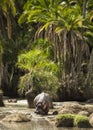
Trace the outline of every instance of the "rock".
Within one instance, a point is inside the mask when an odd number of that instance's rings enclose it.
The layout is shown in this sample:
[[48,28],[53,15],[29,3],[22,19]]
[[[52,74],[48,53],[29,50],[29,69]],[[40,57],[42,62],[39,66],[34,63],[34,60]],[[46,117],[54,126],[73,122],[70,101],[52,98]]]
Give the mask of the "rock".
[[79,128],[91,128],[92,126],[89,121],[89,118],[86,116],[80,115],[76,115],[74,121],[74,126],[78,127]]
[[73,125],[74,119],[74,115],[72,114],[60,114],[62,115],[58,115],[56,119],[55,125],[58,127],[73,127],[74,123]]
[[0,90],[0,107],[1,107],[5,106],[3,100],[3,92],[4,91]]
[[12,102],[17,103],[17,99],[12,99]]
[[93,99],[90,99],[85,102],[87,103],[93,103]]
[[81,111],[77,114],[82,115],[89,116],[89,112],[85,111]]
[[77,114],[81,111],[84,111],[88,109],[84,106],[86,105],[82,105],[76,102],[71,102],[73,103],[69,102],[65,102],[65,104],[64,102],[62,106],[59,110],[59,113],[67,113],[65,112],[70,113],[74,114],[72,113]]
[[92,126],[93,126],[93,112],[89,117],[89,121]]
[[89,123],[89,118],[86,116],[75,114],[61,114],[57,116],[55,124],[57,127],[72,127],[85,128],[91,128],[92,126],[90,122]]
[[12,99],[8,99],[8,102],[11,103],[12,101]]
[[17,103],[17,99],[8,99],[8,102],[11,103],[12,102],[13,103]]
[[59,114],[73,114],[74,113],[73,110],[66,108],[64,108],[57,113]]
[[53,111],[52,115],[53,114],[54,115],[58,115],[58,111]]
[[4,119],[3,117],[2,122],[26,122],[30,121],[30,117],[29,119],[25,114],[19,113],[14,113],[9,115],[7,115]]

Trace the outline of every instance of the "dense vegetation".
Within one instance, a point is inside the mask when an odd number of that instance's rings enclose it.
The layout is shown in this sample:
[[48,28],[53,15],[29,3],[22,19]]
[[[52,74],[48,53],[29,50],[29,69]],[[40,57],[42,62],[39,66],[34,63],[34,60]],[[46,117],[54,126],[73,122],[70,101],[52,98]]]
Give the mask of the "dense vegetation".
[[5,95],[11,96],[15,96],[24,95],[26,91],[27,91],[31,88],[39,93],[39,92],[44,91],[51,93],[55,97],[57,97],[59,101],[66,100],[84,100],[88,98],[92,98],[93,92],[92,88],[93,84],[92,77],[93,79],[93,49],[92,51],[93,45],[93,0],[20,0],[22,1],[16,0],[1,0],[0,3],[0,86],[3,90]]

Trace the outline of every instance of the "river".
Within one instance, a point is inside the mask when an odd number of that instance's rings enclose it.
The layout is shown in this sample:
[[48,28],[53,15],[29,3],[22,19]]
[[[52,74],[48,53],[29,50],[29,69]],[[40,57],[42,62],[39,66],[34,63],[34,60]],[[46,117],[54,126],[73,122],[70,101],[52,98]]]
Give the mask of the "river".
[[[11,122],[6,122],[0,123],[0,130],[93,130],[93,129],[87,128],[81,128],[83,129],[77,128],[61,128],[63,127],[57,128],[54,124],[50,123],[48,123],[50,122],[41,116],[37,115],[36,115],[35,119],[34,117],[30,122],[17,123]],[[30,116],[29,117],[33,114],[31,113],[34,113],[34,109],[30,109],[27,107],[27,103],[26,100],[21,100],[16,103],[7,103],[9,102],[5,101],[5,107],[0,107],[0,117],[2,120],[3,116],[3,115],[16,112],[26,113]]]

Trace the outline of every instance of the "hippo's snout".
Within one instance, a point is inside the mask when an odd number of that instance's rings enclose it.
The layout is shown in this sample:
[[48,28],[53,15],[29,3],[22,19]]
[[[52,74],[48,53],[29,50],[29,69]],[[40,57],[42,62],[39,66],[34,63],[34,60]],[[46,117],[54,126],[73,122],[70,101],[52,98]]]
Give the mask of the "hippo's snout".
[[39,102],[36,106],[36,108],[35,113],[40,114],[42,114],[42,104],[40,103]]

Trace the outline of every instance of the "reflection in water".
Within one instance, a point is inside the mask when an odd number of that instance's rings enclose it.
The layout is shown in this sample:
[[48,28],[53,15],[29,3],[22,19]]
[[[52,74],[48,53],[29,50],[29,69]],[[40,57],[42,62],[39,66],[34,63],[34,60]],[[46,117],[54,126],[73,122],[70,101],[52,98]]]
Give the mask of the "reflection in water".
[[0,128],[2,128],[0,130],[9,130],[7,129],[12,130],[57,130],[57,128],[50,124],[46,121],[41,121],[43,120],[39,121],[34,121],[23,123],[3,123]]
[[9,130],[7,128],[0,124],[0,130]]

